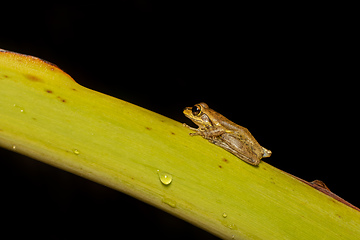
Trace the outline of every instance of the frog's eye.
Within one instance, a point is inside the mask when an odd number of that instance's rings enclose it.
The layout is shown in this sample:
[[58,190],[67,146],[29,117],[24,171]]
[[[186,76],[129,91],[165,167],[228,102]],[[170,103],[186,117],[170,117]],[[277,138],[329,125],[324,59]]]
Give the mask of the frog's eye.
[[192,113],[194,116],[198,116],[200,114],[201,110],[198,106],[196,106],[196,105],[192,107]]

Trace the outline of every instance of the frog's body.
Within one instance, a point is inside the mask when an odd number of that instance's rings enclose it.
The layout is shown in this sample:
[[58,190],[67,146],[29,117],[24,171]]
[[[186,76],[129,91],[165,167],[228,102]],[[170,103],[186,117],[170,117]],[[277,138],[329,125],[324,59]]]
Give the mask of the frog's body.
[[185,124],[183,125],[195,131],[189,135],[199,135],[213,143],[225,149],[246,162],[253,165],[258,165],[263,157],[270,157],[271,151],[266,149],[261,146],[247,129],[234,123],[222,115],[211,109],[204,103],[199,103],[192,107],[188,107],[184,109],[185,116],[192,120],[200,128],[191,128]]

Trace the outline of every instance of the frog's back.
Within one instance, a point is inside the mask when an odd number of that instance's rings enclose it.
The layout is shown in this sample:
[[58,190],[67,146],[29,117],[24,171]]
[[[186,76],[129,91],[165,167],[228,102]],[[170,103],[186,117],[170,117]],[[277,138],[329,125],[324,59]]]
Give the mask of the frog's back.
[[260,159],[262,158],[264,154],[264,150],[263,148],[257,141],[247,128],[241,126],[231,121],[222,115],[218,116],[218,120],[221,125],[227,129],[232,131],[237,135],[239,139],[247,145],[256,156]]
[[224,115],[219,114],[218,118],[218,122],[224,127],[229,130],[231,130],[235,132],[239,132],[243,134],[244,135],[248,135],[254,138],[251,134],[249,130],[246,128],[239,125],[235,123],[223,116]]

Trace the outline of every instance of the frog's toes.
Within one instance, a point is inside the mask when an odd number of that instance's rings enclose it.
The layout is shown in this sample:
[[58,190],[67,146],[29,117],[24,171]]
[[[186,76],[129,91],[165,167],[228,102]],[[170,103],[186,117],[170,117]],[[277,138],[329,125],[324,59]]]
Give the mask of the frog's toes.
[[183,126],[192,130],[195,129],[191,127],[185,123],[183,123]]
[[199,131],[196,129],[194,130],[197,131],[193,133],[189,133],[190,136],[195,136],[200,135],[198,136],[203,136],[203,134]]
[[262,146],[263,150],[264,154],[263,152],[263,158],[270,157],[272,153],[273,152],[269,150],[263,147]]
[[183,126],[189,128],[189,129],[194,131],[198,131],[198,129],[196,128],[191,127],[185,123],[183,123]]

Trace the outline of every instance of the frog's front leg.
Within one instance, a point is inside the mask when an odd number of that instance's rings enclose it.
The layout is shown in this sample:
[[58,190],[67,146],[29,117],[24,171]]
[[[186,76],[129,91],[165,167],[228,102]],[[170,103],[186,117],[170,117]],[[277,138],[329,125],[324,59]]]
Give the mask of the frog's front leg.
[[191,127],[185,123],[183,123],[183,126],[189,128],[191,130],[195,131],[199,131],[199,129]]
[[199,135],[204,137],[203,131],[204,131],[203,129],[190,127],[190,126],[185,123],[183,123],[183,126],[189,128],[191,130],[195,131],[195,133],[189,133],[190,136],[194,136]]
[[192,136],[199,135],[203,137],[208,140],[213,138],[214,137],[220,136],[222,134],[226,132],[227,131],[220,128],[212,128],[214,127],[208,128],[193,128],[184,123],[183,122],[183,126],[184,126],[194,131],[195,131],[195,133],[191,133],[188,135]]

